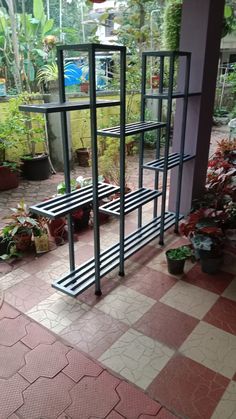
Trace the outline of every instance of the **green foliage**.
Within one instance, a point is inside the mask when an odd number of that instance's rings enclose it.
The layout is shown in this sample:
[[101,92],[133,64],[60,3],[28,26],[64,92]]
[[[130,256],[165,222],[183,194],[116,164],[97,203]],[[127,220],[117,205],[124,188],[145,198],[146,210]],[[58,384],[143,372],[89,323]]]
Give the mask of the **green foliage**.
[[163,32],[163,41],[162,43],[164,48],[168,50],[179,50],[180,32],[182,12],[182,4],[181,0],[170,0],[165,9],[164,15]]
[[3,217],[8,220],[9,220],[9,222],[2,230],[4,236],[9,236],[13,237],[18,233],[25,231],[29,231],[33,232],[34,229],[39,227],[38,223],[35,219],[31,217],[24,200],[21,200],[19,204],[18,204],[16,208],[11,208],[11,213],[9,216]]
[[179,248],[171,249],[167,251],[168,258],[174,260],[185,260],[191,257],[192,257],[193,254],[191,248],[188,246],[180,246]]
[[38,143],[45,143],[45,137],[44,118],[39,114],[31,114],[19,111],[19,105],[32,103],[33,96],[25,92],[9,100],[9,104],[5,121],[0,124],[1,131],[0,138],[0,148],[7,149],[16,148],[22,145],[29,156],[33,157],[35,154],[35,145]]

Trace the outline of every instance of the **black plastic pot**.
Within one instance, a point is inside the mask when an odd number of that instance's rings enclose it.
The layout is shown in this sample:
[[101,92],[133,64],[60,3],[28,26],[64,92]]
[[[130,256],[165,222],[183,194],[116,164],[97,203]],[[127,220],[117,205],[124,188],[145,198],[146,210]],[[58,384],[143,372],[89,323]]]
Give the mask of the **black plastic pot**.
[[78,218],[76,217],[76,213],[72,214],[73,221],[74,227],[74,231],[77,232],[81,231],[83,229],[87,228],[89,223],[91,209],[90,207],[88,208],[85,207],[84,209],[82,206],[83,213],[82,217]]
[[199,250],[200,261],[202,272],[213,275],[219,272],[222,264],[223,262],[223,254],[221,254],[217,256],[213,256],[210,251],[203,250]]
[[9,241],[8,241],[2,237],[0,237],[0,256],[1,256],[7,253],[9,244]]
[[170,274],[177,275],[183,274],[184,270],[185,260],[187,259],[182,259],[178,260],[169,258],[168,254],[168,250],[166,253],[166,254],[168,270]]
[[31,156],[26,156],[21,158],[22,164],[23,162],[22,169],[22,173],[24,177],[28,180],[38,181],[48,179],[50,174],[50,170],[49,159],[47,154],[39,154],[32,158]]

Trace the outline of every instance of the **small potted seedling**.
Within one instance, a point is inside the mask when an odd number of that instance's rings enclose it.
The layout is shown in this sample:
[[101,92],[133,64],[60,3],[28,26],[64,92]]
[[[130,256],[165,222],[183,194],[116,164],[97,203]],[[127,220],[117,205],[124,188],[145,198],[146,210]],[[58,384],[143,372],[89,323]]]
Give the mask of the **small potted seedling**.
[[169,273],[174,275],[178,275],[183,274],[184,267],[185,263],[185,261],[193,256],[193,254],[192,249],[188,246],[183,245],[177,248],[170,249],[166,251],[166,255],[168,268]]

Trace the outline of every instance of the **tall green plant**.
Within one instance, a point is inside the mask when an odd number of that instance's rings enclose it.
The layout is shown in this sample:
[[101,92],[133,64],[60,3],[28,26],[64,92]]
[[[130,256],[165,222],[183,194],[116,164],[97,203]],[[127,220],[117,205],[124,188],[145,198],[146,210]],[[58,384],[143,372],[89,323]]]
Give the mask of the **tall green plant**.
[[163,33],[162,44],[164,49],[171,50],[179,50],[180,32],[181,25],[182,9],[182,0],[170,0],[167,5],[165,9],[164,16],[163,29]]

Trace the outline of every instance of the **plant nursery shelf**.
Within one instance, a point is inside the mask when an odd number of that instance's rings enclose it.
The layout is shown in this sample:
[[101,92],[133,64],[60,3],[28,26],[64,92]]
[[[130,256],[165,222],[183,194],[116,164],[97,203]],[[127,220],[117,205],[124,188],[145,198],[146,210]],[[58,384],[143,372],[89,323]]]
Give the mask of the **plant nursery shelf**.
[[[91,259],[67,275],[54,282],[52,285],[56,289],[69,295],[75,297],[84,291],[95,283],[95,266],[94,259]],[[160,235],[161,221],[161,216],[155,218],[150,222],[129,235],[125,239],[124,245],[125,247],[125,259],[129,258],[132,255]],[[100,255],[100,276],[102,277],[119,265],[120,257],[120,244],[118,243],[103,251]],[[176,216],[175,213],[170,212],[166,212],[164,219],[164,230],[168,229],[174,225]],[[183,218],[182,214],[179,219]]]
[[[130,123],[125,125],[125,134],[126,136],[138,134],[143,132],[157,129],[162,128],[166,126],[166,124],[162,122],[150,121],[147,121],[143,122],[138,122]],[[116,127],[107,128],[100,130],[97,131],[98,135],[119,138],[121,135],[121,130],[120,126],[114,126]]]
[[[165,169],[165,158],[164,157],[145,163],[142,167],[145,169],[155,170],[160,171],[164,171]],[[171,169],[179,165],[181,160],[181,155],[178,153],[173,153],[168,156],[167,170]],[[187,155],[189,154],[184,154],[183,157],[183,162],[186,162],[195,158],[195,156]]]
[[[78,189],[70,193],[59,196],[46,201],[42,202],[30,207],[30,210],[35,213],[41,215],[50,219],[55,219],[66,215],[73,212],[78,208],[84,205],[91,203],[93,200],[93,189],[92,185],[91,185]],[[118,187],[110,184],[102,183],[98,183],[98,195],[99,199],[101,199],[118,192],[121,189]]]
[[[19,110],[22,111],[26,112],[43,113],[45,114],[61,112],[66,111],[70,111],[88,109],[90,108],[90,102],[86,100],[84,101],[80,100],[82,101],[73,102],[53,103],[47,103],[31,105],[23,105],[19,106]],[[107,107],[116,106],[120,105],[120,101],[114,100],[97,100],[96,105],[96,107]]]
[[[162,192],[145,188],[140,188],[125,195],[124,209],[124,213],[127,214],[133,211],[151,201],[159,196],[161,196]],[[100,211],[110,215],[120,216],[120,197],[107,203],[99,207]]]

